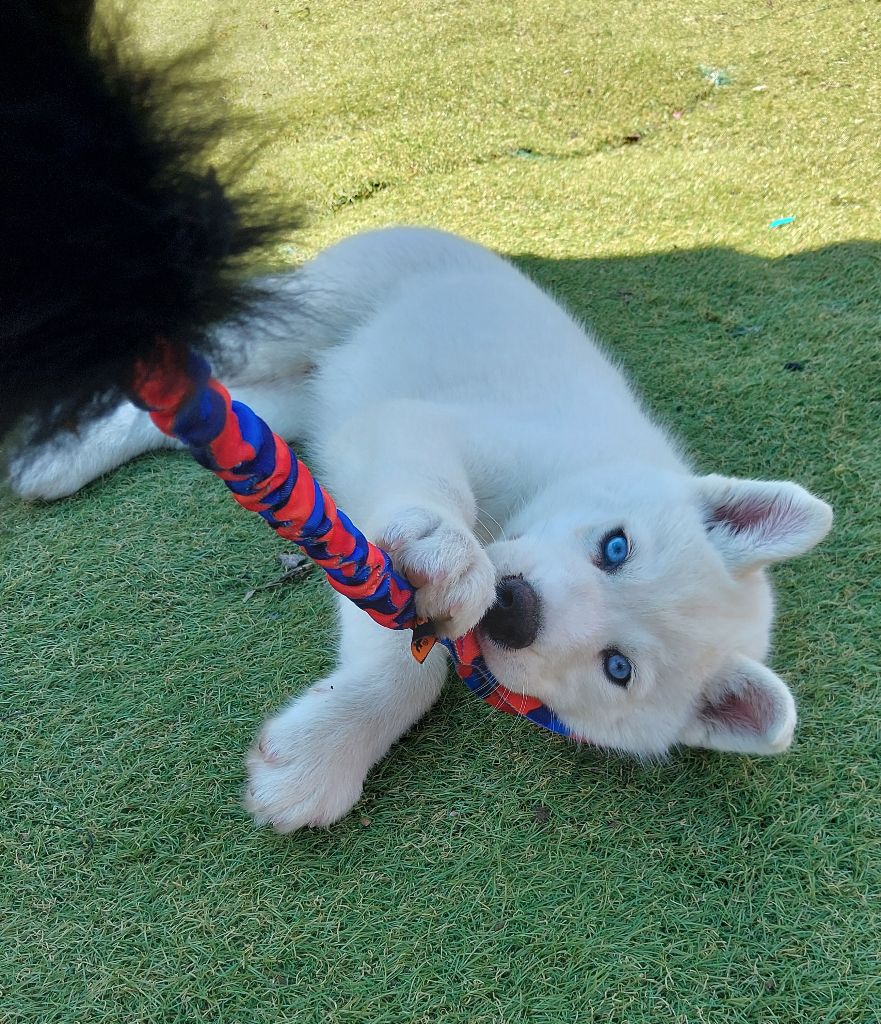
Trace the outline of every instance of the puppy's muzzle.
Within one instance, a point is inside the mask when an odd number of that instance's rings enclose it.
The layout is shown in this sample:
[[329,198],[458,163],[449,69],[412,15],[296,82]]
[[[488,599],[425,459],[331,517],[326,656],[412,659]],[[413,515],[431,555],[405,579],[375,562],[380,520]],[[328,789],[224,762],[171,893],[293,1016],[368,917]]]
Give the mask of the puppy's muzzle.
[[511,649],[528,648],[535,640],[541,624],[541,602],[538,594],[531,584],[520,576],[506,576],[499,581],[496,591],[496,602],[485,615],[481,623],[482,632],[499,646]]

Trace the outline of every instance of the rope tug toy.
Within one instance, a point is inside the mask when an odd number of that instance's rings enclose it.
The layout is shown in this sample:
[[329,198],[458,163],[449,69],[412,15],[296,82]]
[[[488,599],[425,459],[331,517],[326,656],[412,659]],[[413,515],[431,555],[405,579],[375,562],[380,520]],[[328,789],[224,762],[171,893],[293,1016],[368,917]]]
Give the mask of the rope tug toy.
[[[238,259],[293,225],[275,212],[260,220],[251,201],[231,199],[212,172],[192,170],[223,128],[213,121],[182,127],[169,113],[182,93],[191,100],[193,87],[181,77],[186,60],[149,74],[118,57],[122,41],[104,36],[97,52],[87,44],[92,0],[11,0],[4,37],[9,53],[0,55],[0,115],[6,128],[0,150],[9,183],[3,202],[4,255],[0,288],[0,437],[23,422],[31,442],[96,416],[124,396],[148,412],[159,430],[182,441],[196,460],[221,478],[241,506],[260,515],[282,538],[294,542],[324,571],[329,584],[386,628],[413,630],[412,653],[421,663],[437,641],[430,624],[416,619],[413,586],[393,568],[390,556],[365,538],[287,445],[247,406],[234,400],[210,371],[211,324],[243,314],[257,294],[235,274]],[[465,685],[493,707],[521,716],[559,735],[576,738],[554,713],[535,698],[513,693],[493,679],[473,631],[455,640],[441,639]]]

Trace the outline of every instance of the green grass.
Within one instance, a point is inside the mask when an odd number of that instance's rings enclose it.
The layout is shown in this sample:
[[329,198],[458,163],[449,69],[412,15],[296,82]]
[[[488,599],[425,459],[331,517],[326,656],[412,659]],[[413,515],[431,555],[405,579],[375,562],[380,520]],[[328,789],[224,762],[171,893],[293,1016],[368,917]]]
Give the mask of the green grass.
[[[210,34],[226,106],[283,124],[254,164],[250,185],[289,192],[309,208],[309,224],[269,259],[288,264],[357,229],[394,222],[424,222],[463,232],[513,256],[595,325],[708,470],[799,479],[835,504],[837,528],[815,556],[780,568],[775,667],[792,682],[802,709],[797,743],[789,756],[764,761],[686,752],[648,769],[566,744],[477,703],[456,687],[369,780],[362,804],[335,829],[283,838],[253,829],[239,806],[243,751],[264,714],[329,667],[333,647],[330,597],[317,580],[243,596],[276,572],[277,540],[238,511],[211,478],[181,456],[147,457],[59,505],[29,508],[3,498],[0,534],[0,1019],[4,1022],[460,1022],[469,1024],[870,1022],[881,1019],[881,729],[879,723],[881,504],[881,194],[878,189],[879,42],[874,5],[854,2],[575,2],[226,0],[211,4],[157,0],[132,14],[145,49],[170,52]],[[705,69],[723,70],[730,84],[713,86]],[[787,214],[797,221],[774,231],[768,222]]]

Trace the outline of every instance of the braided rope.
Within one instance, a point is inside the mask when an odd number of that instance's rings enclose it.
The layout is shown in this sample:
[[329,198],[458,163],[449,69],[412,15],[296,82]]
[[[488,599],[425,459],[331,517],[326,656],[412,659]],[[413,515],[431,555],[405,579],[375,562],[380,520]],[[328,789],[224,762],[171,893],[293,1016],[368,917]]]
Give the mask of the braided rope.
[[[428,624],[417,619],[412,585],[394,569],[389,554],[367,540],[332,499],[288,445],[247,406],[232,399],[225,387],[211,375],[207,361],[194,353],[182,356],[168,345],[159,344],[155,360],[137,365],[132,400],[150,413],[152,421],[162,432],[183,442],[197,462],[222,479],[239,505],[261,516],[282,538],[297,544],[324,571],[331,586],[386,628],[414,630],[411,649],[416,660],[423,662],[437,640]],[[573,738],[573,734],[556,715],[536,698],[513,693],[495,680],[485,662],[473,630],[457,640],[440,640],[452,656],[457,674],[471,691],[499,710],[521,716],[557,734]]]

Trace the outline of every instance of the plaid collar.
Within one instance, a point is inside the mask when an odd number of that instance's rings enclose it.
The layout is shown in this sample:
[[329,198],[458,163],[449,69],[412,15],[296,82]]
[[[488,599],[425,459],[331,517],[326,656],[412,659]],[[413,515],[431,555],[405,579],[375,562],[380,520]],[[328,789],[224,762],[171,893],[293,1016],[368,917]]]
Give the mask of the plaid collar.
[[547,730],[570,739],[578,739],[577,735],[549,708],[536,698],[511,691],[498,682],[489,670],[473,631],[454,641],[444,639],[440,641],[451,654],[457,674],[469,689],[492,707],[510,714],[518,715]]

